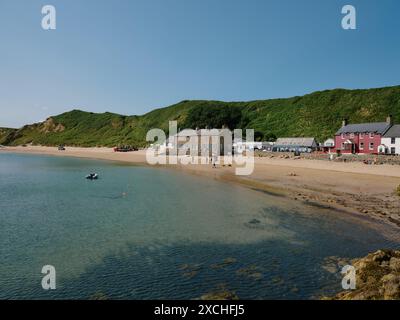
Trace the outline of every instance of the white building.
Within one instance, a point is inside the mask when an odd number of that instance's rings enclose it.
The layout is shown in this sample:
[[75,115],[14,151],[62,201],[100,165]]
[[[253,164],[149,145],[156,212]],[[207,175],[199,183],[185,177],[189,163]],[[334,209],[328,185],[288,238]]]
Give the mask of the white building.
[[263,146],[263,143],[261,142],[255,142],[239,141],[235,141],[233,144],[233,146],[238,153],[242,153],[247,150],[252,151],[258,150],[262,150]]
[[380,151],[385,151],[381,153],[391,154],[395,154],[400,155],[400,125],[393,125],[386,133],[382,138],[381,141]]
[[224,155],[232,151],[232,133],[227,129],[185,129],[168,138],[167,142],[165,144],[165,148],[168,149],[169,154],[175,154],[184,152],[186,155],[207,156],[215,156]]
[[332,151],[335,147],[335,140],[331,138],[325,141],[321,147],[322,147],[323,151],[330,153],[332,152]]

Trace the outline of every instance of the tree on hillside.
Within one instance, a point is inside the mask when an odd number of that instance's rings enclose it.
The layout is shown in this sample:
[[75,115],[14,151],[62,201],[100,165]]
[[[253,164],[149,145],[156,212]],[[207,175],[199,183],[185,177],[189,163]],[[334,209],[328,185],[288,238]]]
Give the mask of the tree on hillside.
[[277,136],[273,133],[269,132],[267,133],[265,133],[264,136],[264,141],[273,142],[275,142],[277,140]]
[[239,124],[240,124],[242,115],[240,109],[238,108],[227,106],[217,107],[201,106],[191,110],[187,118],[185,123],[185,127],[194,129],[197,128],[219,128],[226,127],[232,130],[238,128]]

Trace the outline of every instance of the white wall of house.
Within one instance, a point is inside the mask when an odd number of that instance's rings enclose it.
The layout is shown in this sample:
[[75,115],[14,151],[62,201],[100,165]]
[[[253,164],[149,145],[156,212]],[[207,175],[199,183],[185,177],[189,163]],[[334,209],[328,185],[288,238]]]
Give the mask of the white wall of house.
[[387,147],[388,148],[387,153],[391,154],[392,152],[392,148],[395,148],[395,154],[396,154],[400,155],[400,137],[395,138],[383,137],[381,141],[381,143]]
[[335,147],[335,140],[333,139],[328,139],[324,142],[323,146],[326,147],[332,148]]
[[233,143],[233,147],[236,148],[239,153],[243,152],[247,150],[253,151],[256,149],[261,150],[263,145],[263,143],[261,142],[248,142],[246,141],[240,142],[236,141],[238,142]]

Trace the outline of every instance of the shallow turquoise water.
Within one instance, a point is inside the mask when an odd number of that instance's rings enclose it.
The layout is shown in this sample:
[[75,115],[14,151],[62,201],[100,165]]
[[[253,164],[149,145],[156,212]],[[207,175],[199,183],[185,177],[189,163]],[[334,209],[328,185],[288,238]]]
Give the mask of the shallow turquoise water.
[[[167,170],[124,165],[100,161],[0,153],[0,299],[66,299],[87,299],[94,295],[117,299],[193,299],[220,288],[235,291],[241,299],[309,299],[340,290],[340,274],[327,272],[323,267],[325,258],[334,256],[350,258],[364,255],[376,249],[396,247],[398,242],[387,240],[376,231],[352,217],[337,212],[306,206],[237,186]],[[57,290],[44,291],[41,286],[41,270],[43,265],[54,265],[57,272]],[[86,181],[83,176],[94,170],[102,175],[99,181]],[[228,258],[230,263],[222,264]]]

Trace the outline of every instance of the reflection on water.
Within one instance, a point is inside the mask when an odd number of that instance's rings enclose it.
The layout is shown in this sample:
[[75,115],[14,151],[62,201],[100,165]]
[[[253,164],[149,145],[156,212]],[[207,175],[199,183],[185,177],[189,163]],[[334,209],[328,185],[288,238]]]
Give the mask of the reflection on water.
[[[0,154],[0,255],[0,298],[67,298],[192,299],[221,288],[233,291],[242,299],[310,298],[339,290],[340,280],[337,273],[328,272],[323,265],[327,258],[333,256],[351,258],[363,255],[376,249],[395,246],[397,243],[387,241],[377,232],[347,216],[324,209],[308,207],[237,186],[159,169],[117,165],[99,161],[47,157]],[[57,271],[57,290],[45,293],[40,286],[42,265],[53,264]],[[100,181],[88,181],[84,179],[85,174],[95,171],[100,173]]]

